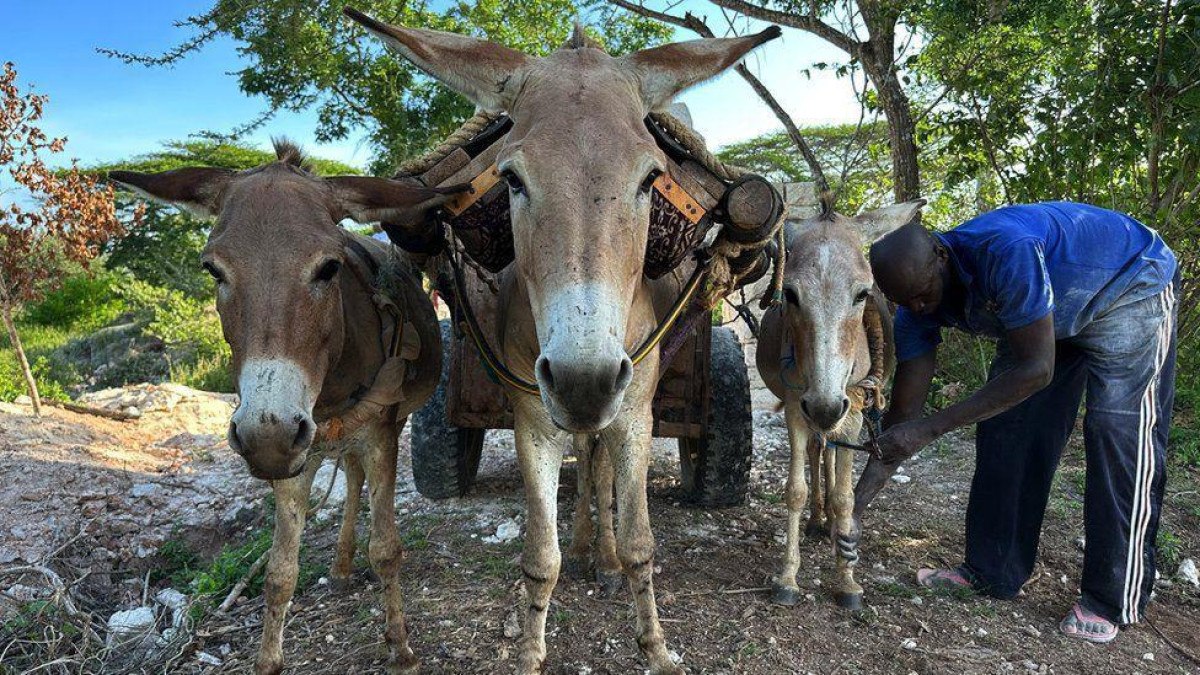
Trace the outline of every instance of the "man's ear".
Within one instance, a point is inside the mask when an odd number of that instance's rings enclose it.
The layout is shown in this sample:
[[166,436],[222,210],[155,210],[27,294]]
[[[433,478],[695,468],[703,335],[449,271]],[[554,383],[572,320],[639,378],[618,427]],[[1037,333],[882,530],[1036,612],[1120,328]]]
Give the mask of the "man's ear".
[[854,227],[859,231],[865,244],[873,244],[895,230],[911,222],[918,214],[927,201],[922,198],[904,203],[887,206],[860,214],[852,219]]
[[108,180],[130,191],[152,200],[177,206],[199,216],[210,217],[219,213],[221,196],[226,186],[236,173],[232,170],[201,167],[191,167],[156,173],[146,173],[127,171],[113,171],[108,173]]
[[469,184],[433,188],[405,181],[373,177],[353,176],[337,176],[323,179],[333,188],[335,197],[345,216],[361,223],[391,221],[404,223],[417,220],[421,211],[440,204],[447,196],[467,189]]

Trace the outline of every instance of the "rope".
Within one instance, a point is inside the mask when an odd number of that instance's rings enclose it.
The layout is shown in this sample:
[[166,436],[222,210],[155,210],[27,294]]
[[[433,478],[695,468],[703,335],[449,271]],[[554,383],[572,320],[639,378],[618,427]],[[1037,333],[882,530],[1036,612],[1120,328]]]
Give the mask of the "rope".
[[696,132],[683,121],[667,112],[651,112],[650,117],[666,131],[675,137],[679,142],[693,157],[697,161],[708,170],[727,182],[731,182],[751,172],[749,170],[722,162],[708,150],[704,141]]
[[500,116],[498,113],[492,113],[481,111],[469,119],[434,149],[421,156],[408,160],[400,165],[397,176],[413,176],[425,173],[446,157],[469,142],[485,127]]

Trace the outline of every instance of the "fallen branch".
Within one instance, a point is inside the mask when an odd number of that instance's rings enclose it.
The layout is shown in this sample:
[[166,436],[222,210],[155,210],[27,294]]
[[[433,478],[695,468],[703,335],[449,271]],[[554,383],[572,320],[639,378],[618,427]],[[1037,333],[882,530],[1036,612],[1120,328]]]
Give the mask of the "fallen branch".
[[121,411],[116,411],[77,403],[45,399],[43,403],[50,406],[55,407],[82,414],[86,414],[121,421],[129,421],[139,419],[141,415],[139,414],[134,415]]

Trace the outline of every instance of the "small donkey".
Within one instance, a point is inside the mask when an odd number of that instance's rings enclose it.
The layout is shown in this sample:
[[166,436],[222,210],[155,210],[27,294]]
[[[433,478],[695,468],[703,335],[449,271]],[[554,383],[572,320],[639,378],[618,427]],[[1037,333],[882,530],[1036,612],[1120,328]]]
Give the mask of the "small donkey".
[[[890,348],[891,328],[886,302],[873,288],[873,278],[862,248],[913,219],[925,202],[920,200],[882,208],[851,218],[833,213],[787,224],[787,253],[784,274],[785,304],[767,311],[762,319],[757,348],[757,367],[768,388],[783,401],[791,454],[786,491],[788,514],[787,541],[783,569],[773,580],[775,603],[793,606],[798,600],[799,538],[801,511],[809,494],[804,472],[804,458],[807,453],[813,482],[810,517],[805,534],[822,537],[827,529],[837,557],[838,580],[835,592],[839,605],[853,610],[861,606],[862,591],[853,576],[859,533],[853,514],[853,449],[839,448],[835,451],[823,449],[822,437],[854,442],[863,424],[862,411],[852,410],[847,390],[867,375],[871,362],[863,315],[868,302],[877,304],[888,346],[885,373],[889,377],[894,365]],[[822,487],[822,454],[825,462]]]
[[297,582],[299,538],[304,526],[311,484],[324,452],[345,452],[347,498],[330,578],[344,587],[352,571],[356,520],[364,478],[368,484],[371,519],[369,561],[383,584],[389,674],[415,672],[418,663],[408,645],[399,582],[403,551],[395,522],[394,497],[399,434],[408,415],[427,400],[437,383],[441,367],[439,329],[434,312],[409,264],[396,249],[338,227],[343,217],[365,222],[411,218],[416,206],[439,197],[439,191],[383,179],[353,176],[320,178],[308,173],[298,148],[282,141],[275,143],[278,161],[242,172],[211,168],[188,168],[154,174],[114,171],[109,178],[143,195],[218,219],[202,255],[202,264],[216,282],[217,307],[226,341],[230,344],[240,400],[229,425],[229,445],[245,459],[253,476],[270,481],[277,500],[276,521],[265,586],[266,605],[262,642],[254,670],[261,675],[279,673],[283,669],[282,636],[286,613]]

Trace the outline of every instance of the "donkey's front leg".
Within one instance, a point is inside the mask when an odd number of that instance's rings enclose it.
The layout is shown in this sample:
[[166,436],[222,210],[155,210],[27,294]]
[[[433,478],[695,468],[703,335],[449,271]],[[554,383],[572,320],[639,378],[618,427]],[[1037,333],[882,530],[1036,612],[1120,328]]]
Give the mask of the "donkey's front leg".
[[371,530],[368,553],[371,564],[382,585],[385,614],[385,639],[388,649],[387,672],[391,675],[417,672],[419,662],[409,646],[403,610],[401,575],[404,553],[395,519],[395,486],[399,435],[405,420],[387,419],[371,428],[362,460],[367,480]]
[[[853,484],[854,450],[839,447],[836,453],[836,478],[830,489],[832,494],[831,502],[833,515],[831,528],[834,551],[837,556],[837,578],[835,596],[839,606],[852,610],[861,610],[863,590],[854,578],[854,568],[858,560],[858,547],[860,532],[856,525],[853,512],[854,504]],[[861,417],[857,423],[850,423],[846,430],[848,438],[857,438],[861,424]]]
[[[802,514],[808,494],[808,488],[805,476],[805,459],[813,460],[815,456],[810,451],[810,431],[800,410],[799,401],[790,396],[785,403],[785,417],[788,431],[790,458],[786,489],[786,503],[788,511],[786,545],[782,571],[772,579],[773,602],[789,606],[794,605],[799,601],[800,591],[796,579],[800,564],[800,525]],[[817,464],[812,471],[815,492],[821,481],[819,466],[820,456],[819,450],[815,457]],[[809,529],[813,525],[810,519]]]
[[546,655],[545,628],[550,599],[559,575],[561,560],[556,524],[558,483],[565,434],[557,429],[544,411],[540,399],[520,394],[514,401],[514,430],[518,459],[526,491],[527,522],[521,565],[526,593],[524,636],[520,650],[518,674],[525,675],[539,674]]
[[356,544],[356,525],[360,507],[361,493],[365,478],[365,474],[357,452],[349,451],[344,454],[343,461],[345,474],[346,494],[343,509],[343,516],[339,532],[335,555],[330,570],[330,587],[335,592],[344,592],[349,590]]
[[592,473],[595,489],[599,526],[598,537],[595,548],[596,580],[601,585],[601,593],[606,597],[612,597],[621,589],[624,578],[621,562],[617,552],[613,513],[614,493],[614,473],[610,453],[602,443],[597,443],[593,454]]
[[321,463],[320,455],[310,455],[303,473],[295,478],[272,481],[271,485],[276,499],[275,524],[264,586],[265,608],[263,623],[262,641],[255,665],[255,675],[275,675],[283,671],[282,636],[287,611],[295,589],[298,575],[298,554],[308,506],[307,502],[314,476]]
[[[823,467],[824,445],[817,434],[808,434],[806,444],[806,449],[809,465],[809,472],[812,482],[810,494],[810,514],[805,530],[805,536],[810,538],[823,540],[828,537],[829,531],[825,498],[825,489],[833,484],[832,480],[823,480]],[[802,418],[799,423],[807,430],[807,423]],[[793,424],[791,417],[787,417],[789,429]],[[824,462],[825,466],[829,466],[831,462]]]
[[576,434],[573,438],[573,447],[577,462],[577,496],[573,522],[571,543],[568,549],[564,565],[567,575],[578,580],[586,580],[591,566],[591,558],[594,530],[591,512],[593,497],[593,455],[599,439],[591,434]]
[[652,578],[655,543],[649,520],[647,497],[647,476],[650,454],[652,419],[650,404],[650,392],[636,391],[632,387],[625,397],[629,405],[603,434],[603,440],[615,470],[616,499],[620,517],[617,524],[616,540],[618,556],[635,597],[637,613],[637,644],[649,662],[651,675],[682,675],[685,671],[670,659],[658,616]]

